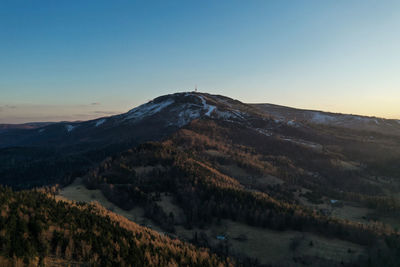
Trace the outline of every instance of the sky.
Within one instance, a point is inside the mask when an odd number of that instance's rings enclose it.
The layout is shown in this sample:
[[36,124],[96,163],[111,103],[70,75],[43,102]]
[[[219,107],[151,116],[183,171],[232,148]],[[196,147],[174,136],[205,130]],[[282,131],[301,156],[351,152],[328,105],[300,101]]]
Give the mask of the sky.
[[136,1],[74,0],[64,1],[0,0],[0,123],[18,123],[35,121],[83,120],[121,113],[161,95],[192,90],[197,83],[199,91],[224,95],[249,103],[271,103],[302,108],[400,119],[400,1],[338,0],[316,1],[262,0],[258,1],[214,0],[204,1],[146,0]]

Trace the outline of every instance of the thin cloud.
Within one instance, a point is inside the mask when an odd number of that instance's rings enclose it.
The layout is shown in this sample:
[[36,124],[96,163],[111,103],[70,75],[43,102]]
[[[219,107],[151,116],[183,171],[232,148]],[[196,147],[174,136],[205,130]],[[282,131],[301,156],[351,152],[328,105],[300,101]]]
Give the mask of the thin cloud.
[[119,112],[107,111],[93,111],[93,113],[98,114],[104,114],[111,115],[116,114]]
[[84,113],[76,113],[78,114],[74,114],[71,116],[78,117],[82,117],[83,118],[92,116],[92,114]]
[[15,109],[18,107],[14,105],[7,105],[4,107],[11,109]]

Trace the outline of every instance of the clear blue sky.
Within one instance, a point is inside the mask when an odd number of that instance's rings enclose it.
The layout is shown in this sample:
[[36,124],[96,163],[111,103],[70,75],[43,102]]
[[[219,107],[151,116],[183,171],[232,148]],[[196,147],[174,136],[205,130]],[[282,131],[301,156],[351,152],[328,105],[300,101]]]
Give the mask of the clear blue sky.
[[247,102],[266,102],[298,107],[347,113],[373,115],[400,119],[400,1],[337,0],[327,1],[232,1],[187,1],[162,0],[122,1],[84,0],[80,1],[0,0],[0,123],[32,121],[86,119],[124,111],[162,94],[190,90],[197,84],[200,91],[222,94]]

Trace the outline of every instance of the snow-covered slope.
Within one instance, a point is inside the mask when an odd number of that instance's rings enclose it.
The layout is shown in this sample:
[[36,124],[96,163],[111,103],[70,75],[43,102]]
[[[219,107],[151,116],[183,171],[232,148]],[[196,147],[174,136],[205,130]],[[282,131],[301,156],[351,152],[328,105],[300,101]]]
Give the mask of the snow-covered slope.
[[158,103],[156,103],[153,101],[150,102],[142,105],[129,111],[124,117],[125,120],[140,120],[155,114],[161,111],[165,108],[174,103],[174,99],[170,98],[165,100]]
[[162,120],[161,124],[167,126],[174,126],[181,127],[188,124],[193,120],[201,118],[212,118],[229,119],[244,120],[246,116],[250,116],[251,112],[248,114],[239,110],[246,106],[246,105],[228,98],[220,96],[190,92],[185,93],[180,93],[159,97],[147,103],[137,107],[124,114],[118,115],[118,121],[126,123],[136,123],[151,118],[161,118]]
[[253,104],[253,106],[264,112],[273,116],[279,120],[285,121],[289,124],[297,123],[298,125],[311,123],[316,124],[348,128],[357,130],[370,131],[387,134],[400,135],[400,125],[398,120],[380,118],[346,114],[334,113],[309,110],[304,110],[269,104]]

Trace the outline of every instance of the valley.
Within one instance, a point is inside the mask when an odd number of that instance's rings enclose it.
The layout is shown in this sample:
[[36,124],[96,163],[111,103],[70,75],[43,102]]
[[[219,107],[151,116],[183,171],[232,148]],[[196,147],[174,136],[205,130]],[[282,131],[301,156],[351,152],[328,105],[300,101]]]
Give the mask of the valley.
[[[184,227],[179,225],[182,221],[184,215],[182,209],[175,203],[171,197],[166,194],[161,194],[160,200],[156,202],[162,208],[164,212],[168,214],[172,213],[177,222],[174,233],[167,233],[172,236],[188,242],[193,241],[195,237],[208,246],[217,249],[221,246],[228,250],[230,254],[250,257],[257,260],[261,264],[268,264],[273,265],[277,263],[284,264],[287,266],[303,264],[309,264],[307,257],[311,259],[321,258],[333,261],[337,261],[349,263],[356,262],[360,256],[366,256],[366,252],[365,248],[356,244],[333,238],[326,238],[310,233],[306,233],[298,231],[275,231],[263,228],[250,226],[246,224],[229,220],[222,220],[216,224],[206,228],[201,228],[195,227],[189,230]],[[166,234],[163,230],[157,223],[146,217],[143,209],[137,207],[127,211],[120,208],[106,199],[100,190],[87,190],[79,177],[74,183],[62,189],[57,196],[73,201],[80,202],[94,203],[97,202],[108,209],[127,218],[132,221],[155,230],[161,234]],[[345,219],[354,220],[360,219],[355,212],[360,212],[355,208],[347,205],[336,211],[341,216],[345,209],[351,217]],[[288,255],[298,259],[298,263],[292,259],[288,259]],[[336,214],[333,215],[340,218],[345,218]],[[224,240],[218,240],[219,237]]]

